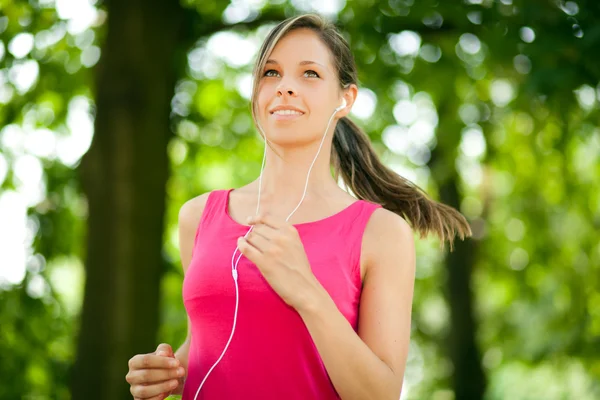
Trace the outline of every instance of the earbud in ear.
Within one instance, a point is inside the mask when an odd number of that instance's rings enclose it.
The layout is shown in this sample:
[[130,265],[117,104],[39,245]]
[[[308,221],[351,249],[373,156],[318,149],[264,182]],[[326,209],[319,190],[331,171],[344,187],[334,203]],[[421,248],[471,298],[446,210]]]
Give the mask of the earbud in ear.
[[340,106],[336,108],[336,112],[341,110],[345,108],[347,104],[345,98],[344,99],[343,97],[342,102]]

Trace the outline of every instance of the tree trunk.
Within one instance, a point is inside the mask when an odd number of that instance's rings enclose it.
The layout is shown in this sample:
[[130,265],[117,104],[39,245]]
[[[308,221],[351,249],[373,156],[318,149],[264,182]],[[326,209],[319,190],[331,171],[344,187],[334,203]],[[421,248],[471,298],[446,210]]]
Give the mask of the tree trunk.
[[162,245],[166,182],[169,174],[166,148],[171,135],[169,127],[170,102],[179,66],[184,63],[185,51],[181,36],[185,22],[183,9],[173,0],[116,0],[105,2],[108,10],[107,32],[96,74],[96,104],[95,133],[91,147],[82,160],[80,172],[89,207],[85,291],[75,366],[72,377],[72,399],[132,399],[125,379],[129,360],[134,354],[154,352],[159,321],[159,283],[163,270]]
[[[486,386],[486,377],[481,365],[480,353],[476,340],[477,325],[474,319],[473,298],[471,287],[472,272],[476,259],[476,244],[472,239],[464,241],[458,240],[455,243],[454,251],[446,255],[445,264],[447,276],[447,285],[446,289],[450,310],[449,356],[454,367],[453,386],[456,400],[480,400],[484,397]],[[458,209],[460,205],[460,199],[457,187],[457,178],[453,177],[445,182],[440,189],[441,201]]]
[[[487,384],[486,375],[482,368],[480,352],[476,340],[477,324],[474,317],[473,294],[471,289],[472,271],[476,261],[476,243],[472,238],[464,241],[457,239],[454,243],[454,251],[446,253],[445,262],[446,281],[445,294],[450,310],[450,331],[448,337],[448,349],[447,353],[454,368],[452,379],[452,385],[456,400],[483,400]],[[456,98],[450,97],[443,100],[438,107],[440,125],[438,129],[438,144],[432,152],[430,165],[439,185],[440,201],[459,210],[461,199],[458,189],[458,173],[454,167],[461,136],[461,126],[456,119],[458,112]]]

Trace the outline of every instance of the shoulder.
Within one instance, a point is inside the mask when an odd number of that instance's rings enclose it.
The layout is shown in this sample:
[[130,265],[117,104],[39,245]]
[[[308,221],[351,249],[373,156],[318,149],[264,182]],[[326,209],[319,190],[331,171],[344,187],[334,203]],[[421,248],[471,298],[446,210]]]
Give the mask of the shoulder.
[[377,208],[372,215],[367,226],[368,230],[372,233],[380,232],[384,231],[388,233],[394,233],[402,235],[408,235],[412,237],[413,232],[409,224],[404,218],[397,214],[384,208]]
[[180,230],[190,231],[191,230],[195,231],[197,226],[200,221],[203,212],[211,192],[206,192],[187,201],[180,207],[178,218]]
[[375,267],[379,265],[385,264],[389,265],[391,263],[381,262],[387,259],[405,258],[414,259],[415,246],[414,235],[410,226],[406,220],[397,214],[383,208],[378,208],[373,213],[366,226],[363,239],[364,263],[367,269]]

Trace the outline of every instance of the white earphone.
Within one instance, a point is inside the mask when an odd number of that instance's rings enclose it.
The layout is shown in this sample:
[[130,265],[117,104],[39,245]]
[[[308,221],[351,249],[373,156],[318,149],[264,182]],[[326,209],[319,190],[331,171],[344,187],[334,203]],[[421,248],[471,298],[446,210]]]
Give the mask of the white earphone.
[[[239,250],[236,245],[236,249],[233,251],[231,263],[232,267],[232,275],[234,280],[236,292],[236,299],[234,317],[232,329],[230,336],[221,355],[209,370],[200,385],[193,399],[196,400],[196,399],[202,387],[210,374],[223,357],[234,335],[237,319],[239,300],[238,275],[237,266],[242,256],[241,252],[236,261],[235,256]],[[345,108],[347,104],[344,97],[340,106],[336,108],[330,118],[324,134],[321,140],[319,148],[315,157],[312,162],[308,171],[303,195],[300,201],[294,210],[290,213],[286,219],[286,223],[296,211],[302,203],[306,195],[310,175],[312,168],[318,157],[331,122],[335,114]],[[259,213],[262,183],[262,178],[266,156],[266,142],[267,140],[266,135],[261,126],[257,124],[262,132],[262,136],[265,141],[264,153],[259,180],[259,185],[257,205],[256,216]],[[252,225],[244,237],[247,237],[254,227]]]

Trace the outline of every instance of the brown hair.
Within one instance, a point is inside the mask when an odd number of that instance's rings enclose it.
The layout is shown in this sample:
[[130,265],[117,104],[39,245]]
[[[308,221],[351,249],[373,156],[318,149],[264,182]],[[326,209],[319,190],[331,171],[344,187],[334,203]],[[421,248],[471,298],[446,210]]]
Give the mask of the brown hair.
[[[452,251],[454,238],[457,234],[462,239],[471,235],[471,229],[464,216],[451,207],[429,199],[423,190],[411,182],[397,174],[381,162],[370,143],[368,136],[347,117],[342,117],[335,127],[331,156],[336,180],[341,176],[344,183],[357,198],[376,203],[408,220],[412,227],[423,237],[430,233],[434,233],[444,242],[448,240]],[[269,33],[261,47],[254,69],[254,80],[252,96],[252,114],[257,125],[256,99],[262,71],[269,56],[280,39],[293,30],[303,28],[310,29],[315,32],[331,52],[341,89],[347,88],[352,84],[357,84],[357,72],[354,58],[347,42],[333,24],[316,14],[306,14],[290,18],[276,25]]]

